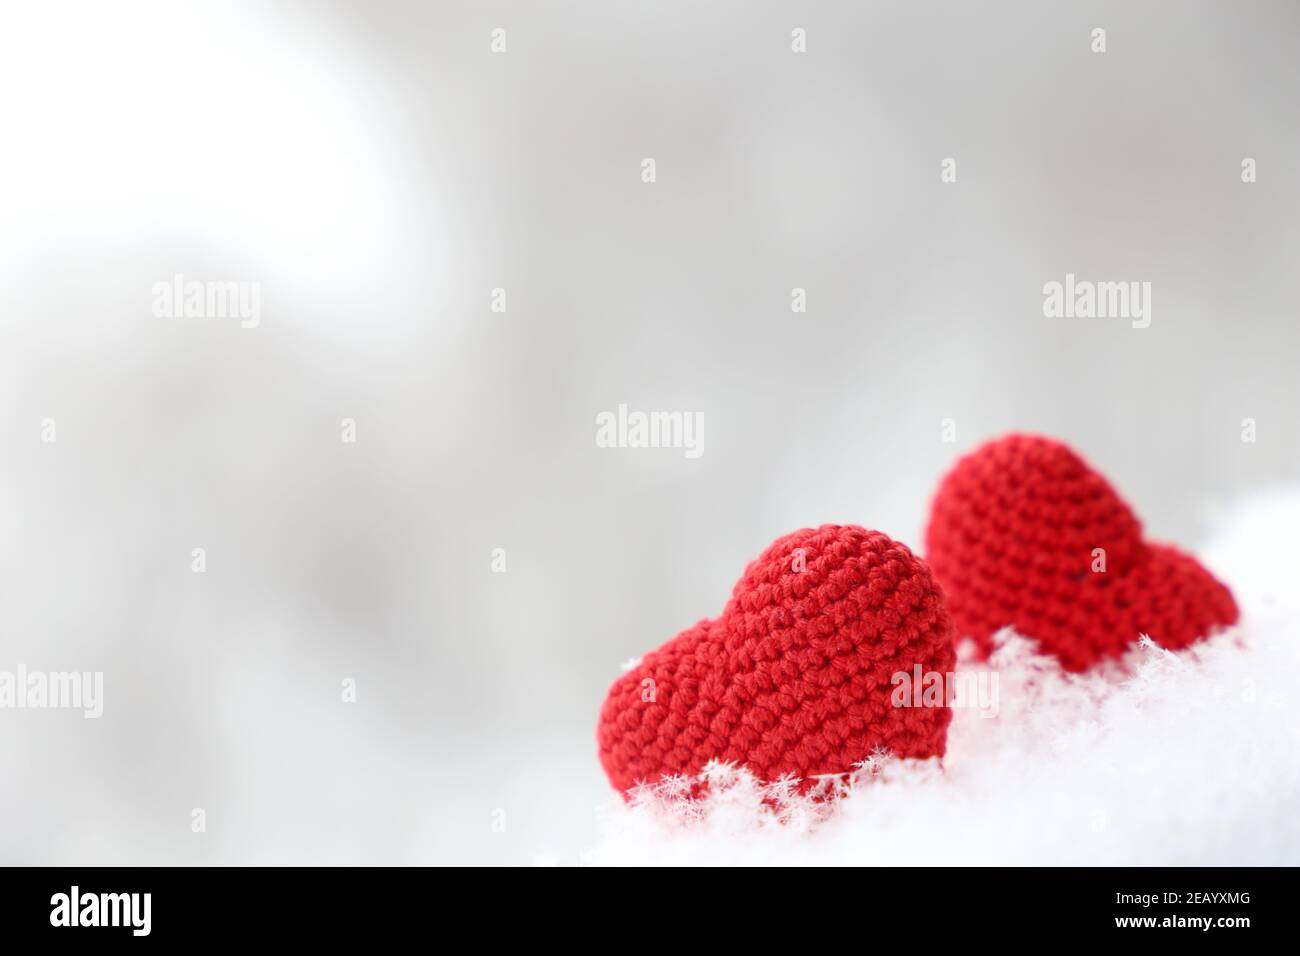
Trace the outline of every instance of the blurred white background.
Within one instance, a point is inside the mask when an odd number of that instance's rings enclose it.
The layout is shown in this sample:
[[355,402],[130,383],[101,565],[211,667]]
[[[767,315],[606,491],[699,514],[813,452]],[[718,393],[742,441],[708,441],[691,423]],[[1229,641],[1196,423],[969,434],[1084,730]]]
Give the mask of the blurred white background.
[[[0,65],[0,669],[104,671],[104,713],[0,709],[0,863],[574,862],[593,834],[593,808],[612,797],[594,754],[595,713],[619,665],[721,608],[744,564],[780,533],[829,521],[867,524],[918,547],[930,491],[956,454],[1007,429],[1035,429],[1069,440],[1114,480],[1157,537],[1197,545],[1219,503],[1300,475],[1296,264],[1300,248],[1300,9],[1293,3],[602,3],[280,2],[3,4]],[[1043,317],[1042,286],[1067,274],[1152,283],[1152,323]],[[704,454],[596,447],[595,415],[618,405],[704,414]],[[261,283],[261,322],[153,317],[151,287],[174,276]],[[791,313],[792,288],[807,289],[808,312]],[[1258,183],[1241,182],[1242,158],[1258,161]],[[940,183],[943,158],[956,158],[958,182]],[[1092,28],[1107,29],[1107,53],[1090,51]],[[341,419],[357,420],[357,442],[340,441]],[[1258,442],[1240,441],[1244,417],[1258,422]],[[807,30],[807,53],[791,52],[792,29]],[[956,420],[957,443],[940,442],[942,419]],[[657,182],[641,182],[642,158],[656,159]],[[207,832],[190,832],[194,807],[207,811]],[[505,548],[507,573],[491,572],[492,549]],[[492,29],[506,30],[506,53],[490,52]],[[489,309],[495,287],[507,289],[507,312]],[[196,547],[207,549],[207,573],[190,571]],[[357,703],[339,700],[345,678],[356,680]]]

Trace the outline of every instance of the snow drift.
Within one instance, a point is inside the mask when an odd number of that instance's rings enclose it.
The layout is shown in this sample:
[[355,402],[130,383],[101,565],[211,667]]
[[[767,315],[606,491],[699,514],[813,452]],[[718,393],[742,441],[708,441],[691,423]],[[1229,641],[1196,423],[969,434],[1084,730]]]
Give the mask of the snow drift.
[[690,781],[672,781],[640,791],[628,805],[614,796],[600,811],[598,843],[582,855],[590,864],[1098,864],[1121,865],[1300,864],[1300,703],[1293,692],[1300,663],[1300,555],[1288,543],[1300,538],[1300,488],[1253,497],[1220,523],[1220,535],[1198,554],[1233,589],[1243,614],[1239,625],[1175,654],[1143,639],[1119,665],[1098,673],[1068,675],[1024,638],[1005,631],[991,660],[977,663],[966,648],[958,668],[996,672],[997,707],[956,707],[944,759],[918,763],[877,755],[851,777],[825,782],[843,795],[832,801],[799,798],[785,781],[764,789],[742,769],[714,765],[707,770],[710,795],[703,801],[684,797]]

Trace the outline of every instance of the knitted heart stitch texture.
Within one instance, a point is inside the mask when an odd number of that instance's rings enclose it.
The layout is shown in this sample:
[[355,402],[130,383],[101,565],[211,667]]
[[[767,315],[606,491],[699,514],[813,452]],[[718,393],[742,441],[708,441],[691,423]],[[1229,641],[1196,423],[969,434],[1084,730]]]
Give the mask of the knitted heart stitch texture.
[[694,777],[713,759],[746,767],[764,782],[795,778],[804,793],[818,776],[849,773],[881,749],[899,757],[942,756],[951,712],[948,706],[894,706],[890,699],[896,673],[949,673],[954,669],[953,628],[940,591],[924,562],[884,534],[854,526],[828,525],[793,533],[776,541],[748,566],[720,618],[700,622],[671,639],[614,682],[601,709],[597,731],[599,757],[613,786],[620,791],[673,776]]
[[934,500],[926,540],[926,558],[945,591],[959,636],[971,635],[984,655],[992,649],[992,636],[1006,625],[1037,641],[1068,670],[1081,671],[1106,658],[1118,658],[1144,633],[1165,648],[1179,649],[1238,619],[1232,594],[1192,557],[1170,546],[1145,542],[1139,520],[1106,480],[1064,444],[1041,436],[1013,434],[986,444],[960,460],[942,482]]

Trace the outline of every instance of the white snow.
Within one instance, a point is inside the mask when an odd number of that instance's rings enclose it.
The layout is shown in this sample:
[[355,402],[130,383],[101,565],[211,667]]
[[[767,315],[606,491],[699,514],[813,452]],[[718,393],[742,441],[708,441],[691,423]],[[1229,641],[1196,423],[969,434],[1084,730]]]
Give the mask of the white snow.
[[742,769],[710,767],[711,797],[693,802],[682,798],[683,780],[640,793],[629,806],[614,796],[600,809],[598,842],[581,856],[589,864],[1070,864],[1155,865],[1300,863],[1300,704],[1295,693],[1300,635],[1300,489],[1284,489],[1247,500],[1220,524],[1220,534],[1198,553],[1232,588],[1243,612],[1240,625],[1176,654],[1141,640],[1123,663],[1103,674],[1068,675],[1034,651],[1032,643],[1008,632],[990,663],[978,664],[964,651],[961,668],[996,668],[999,694],[996,717],[972,708],[956,708],[943,761],[875,761],[850,780],[825,782],[847,791],[841,799],[814,801],[794,797],[786,780],[765,791]]

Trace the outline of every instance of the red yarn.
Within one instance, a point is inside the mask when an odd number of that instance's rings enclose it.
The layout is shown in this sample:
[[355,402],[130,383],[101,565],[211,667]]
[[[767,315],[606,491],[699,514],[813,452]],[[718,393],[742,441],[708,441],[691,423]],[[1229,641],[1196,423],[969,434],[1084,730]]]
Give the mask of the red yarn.
[[620,791],[670,775],[696,776],[712,758],[745,766],[764,783],[792,774],[806,793],[813,776],[851,772],[878,747],[905,758],[943,755],[951,710],[946,706],[894,707],[891,700],[893,674],[921,669],[946,675],[954,668],[951,621],[928,568],[906,548],[881,533],[854,526],[826,526],[798,531],[778,540],[748,566],[720,618],[701,621],[647,655],[639,665],[613,682],[601,711],[597,731],[600,759],[613,785]]
[[[959,635],[972,635],[985,655],[992,649],[992,635],[1007,624],[1057,656],[1067,670],[1080,671],[1103,659],[1118,657],[1143,633],[1171,650],[1183,647],[1238,618],[1232,594],[1191,557],[1171,547],[1144,542],[1139,521],[1105,479],[1062,443],[1036,436],[1011,435],[986,444],[958,462],[942,482],[934,500],[927,536],[927,559],[946,595]],[[1093,570],[1100,558],[1099,548],[1104,550],[1105,572]]]

